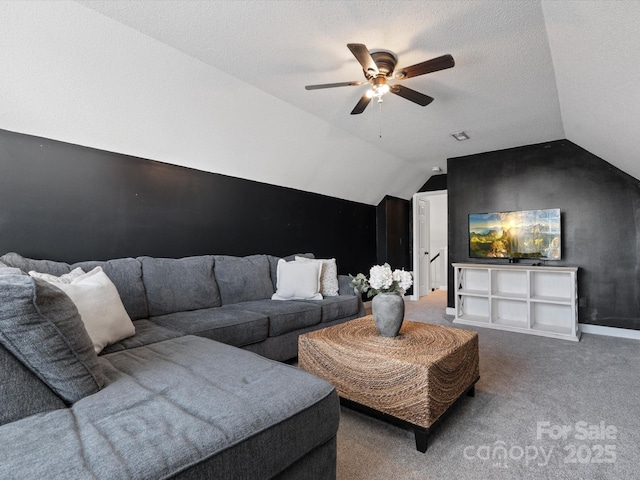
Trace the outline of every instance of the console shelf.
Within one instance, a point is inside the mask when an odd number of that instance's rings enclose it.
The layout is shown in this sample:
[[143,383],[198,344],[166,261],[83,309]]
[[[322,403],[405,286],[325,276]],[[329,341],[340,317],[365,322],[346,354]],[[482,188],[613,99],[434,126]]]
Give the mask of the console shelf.
[[531,266],[454,263],[455,283],[455,323],[466,324],[570,340],[579,341],[581,333],[578,327],[577,306],[577,268],[569,267],[537,267]]

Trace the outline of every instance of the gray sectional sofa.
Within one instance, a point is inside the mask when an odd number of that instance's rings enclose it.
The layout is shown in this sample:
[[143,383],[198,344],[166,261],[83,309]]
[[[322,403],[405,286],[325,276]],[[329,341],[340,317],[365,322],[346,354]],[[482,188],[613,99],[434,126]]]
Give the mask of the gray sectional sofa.
[[[362,300],[354,295],[348,277],[340,277],[340,295],[319,300],[270,300],[277,286],[277,257],[262,255],[243,257],[212,255],[174,259],[144,257],[72,264],[30,259],[11,252],[0,257],[0,267],[7,266],[0,278],[0,478],[119,478],[252,479],[335,478],[335,439],[339,418],[339,403],[332,385],[280,361],[296,357],[298,334],[339,323],[364,315]],[[110,277],[135,328],[135,335],[107,346],[96,356],[73,301],[54,285],[23,274],[32,271],[61,276],[79,267],[88,272],[98,266]]]

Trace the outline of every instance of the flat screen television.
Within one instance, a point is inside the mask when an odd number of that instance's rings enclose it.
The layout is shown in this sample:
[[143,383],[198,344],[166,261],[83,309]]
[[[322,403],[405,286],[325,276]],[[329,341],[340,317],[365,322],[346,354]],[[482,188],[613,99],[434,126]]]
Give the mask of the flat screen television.
[[469,214],[469,250],[471,258],[537,259],[544,260],[561,260],[561,220],[560,209],[549,209],[488,213],[479,213]]

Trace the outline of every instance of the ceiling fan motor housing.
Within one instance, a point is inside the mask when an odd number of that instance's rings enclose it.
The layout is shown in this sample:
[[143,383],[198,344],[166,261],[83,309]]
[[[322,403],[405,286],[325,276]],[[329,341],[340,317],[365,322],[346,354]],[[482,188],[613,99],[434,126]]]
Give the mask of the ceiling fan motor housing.
[[[393,52],[386,50],[372,50],[370,54],[378,68],[380,74],[386,77],[391,77],[392,74],[397,64],[398,58]],[[376,76],[376,75],[369,71],[363,70],[366,78],[370,79]]]

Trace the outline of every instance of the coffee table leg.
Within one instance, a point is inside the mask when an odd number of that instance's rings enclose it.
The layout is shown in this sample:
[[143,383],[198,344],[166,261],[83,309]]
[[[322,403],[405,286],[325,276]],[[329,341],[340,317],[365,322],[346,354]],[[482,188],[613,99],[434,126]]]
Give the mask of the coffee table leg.
[[414,428],[415,435],[416,449],[422,453],[426,452],[428,444],[428,430],[420,428]]

